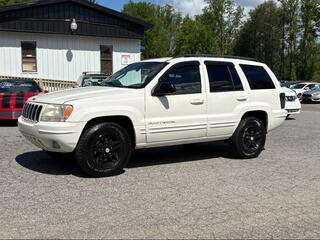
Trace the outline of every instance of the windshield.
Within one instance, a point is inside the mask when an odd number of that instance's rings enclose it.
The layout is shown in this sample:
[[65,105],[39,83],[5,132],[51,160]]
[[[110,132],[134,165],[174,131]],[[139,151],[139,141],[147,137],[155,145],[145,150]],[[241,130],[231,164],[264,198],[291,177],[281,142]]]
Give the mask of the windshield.
[[109,77],[106,75],[88,75],[84,77],[83,78],[82,85],[83,87],[92,86],[99,86],[102,84],[100,83],[104,81]]
[[134,88],[138,89],[143,87],[151,81],[167,64],[166,62],[140,62],[138,63],[134,63],[124,68],[106,79],[105,81],[101,82],[101,86],[123,87],[124,88]]
[[39,92],[41,91],[37,84],[34,82],[18,81],[12,80],[8,80],[10,81],[0,81],[0,93],[6,93],[25,92]]
[[307,85],[305,84],[297,84],[293,86],[293,89],[301,89],[305,87]]

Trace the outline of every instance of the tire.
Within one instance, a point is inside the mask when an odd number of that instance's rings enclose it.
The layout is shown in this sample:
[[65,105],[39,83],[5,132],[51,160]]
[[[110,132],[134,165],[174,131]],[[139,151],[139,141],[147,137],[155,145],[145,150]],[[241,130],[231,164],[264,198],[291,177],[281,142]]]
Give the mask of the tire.
[[124,128],[118,124],[110,122],[105,123],[101,123],[88,128],[83,134],[80,139],[77,147],[75,151],[75,156],[78,164],[83,171],[90,176],[95,177],[105,177],[114,175],[120,173],[127,164],[131,156],[132,150],[132,142],[130,136]]
[[244,159],[256,158],[260,155],[264,148],[266,140],[266,129],[264,125],[261,120],[255,117],[249,117],[242,120],[239,125],[231,139],[232,146],[237,157]]

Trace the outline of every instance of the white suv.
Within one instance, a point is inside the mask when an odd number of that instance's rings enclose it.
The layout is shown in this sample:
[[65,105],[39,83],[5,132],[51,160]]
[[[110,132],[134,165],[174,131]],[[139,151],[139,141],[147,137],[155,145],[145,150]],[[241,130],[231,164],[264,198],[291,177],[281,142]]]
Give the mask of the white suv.
[[102,87],[79,88],[33,97],[29,99],[23,110],[23,116],[19,118],[19,128],[22,134],[35,145],[50,153],[73,153],[80,166],[87,174],[98,177],[107,176],[121,171],[127,164],[134,149],[222,140],[230,140],[237,156],[241,158],[253,158],[258,157],[265,145],[266,133],[281,125],[284,121],[288,113],[285,109],[285,96],[276,77],[265,64],[248,60],[235,58],[197,57],[186,56],[176,58],[154,59],[131,64],[113,75],[102,83]]

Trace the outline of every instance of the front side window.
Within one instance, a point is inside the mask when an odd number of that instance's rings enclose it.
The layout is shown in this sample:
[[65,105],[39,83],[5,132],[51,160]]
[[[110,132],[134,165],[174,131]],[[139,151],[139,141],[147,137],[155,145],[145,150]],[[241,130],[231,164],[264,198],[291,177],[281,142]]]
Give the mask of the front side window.
[[112,75],[101,82],[100,86],[107,86],[123,88],[133,88],[137,89],[145,86],[169,63],[163,62],[139,62],[131,64]]
[[254,90],[269,89],[273,89],[276,87],[275,86],[271,78],[265,69],[261,66],[257,66],[240,64],[240,66],[242,69],[249,83],[251,89]]
[[243,90],[243,87],[240,79],[233,65],[227,64],[218,64],[206,63],[207,70],[210,84],[210,92],[221,92],[230,91]]
[[22,56],[22,71],[25,72],[37,72],[37,66],[36,47],[36,42],[21,42]]
[[188,63],[180,63],[174,66],[162,76],[160,80],[161,82],[165,82],[173,85],[176,89],[175,95],[184,94],[190,94],[201,93],[201,78],[199,68],[199,63],[197,62],[190,62]]

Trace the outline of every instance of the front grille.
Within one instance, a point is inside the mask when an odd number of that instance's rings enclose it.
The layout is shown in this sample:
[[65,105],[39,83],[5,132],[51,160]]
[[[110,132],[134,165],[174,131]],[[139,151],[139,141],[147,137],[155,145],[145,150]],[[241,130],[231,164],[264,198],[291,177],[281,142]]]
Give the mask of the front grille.
[[34,122],[38,122],[40,117],[40,114],[42,110],[42,105],[35,104],[29,103],[28,103],[24,106],[23,110],[22,115],[24,119],[30,120]]
[[310,94],[303,94],[303,97],[312,97],[312,95]]

